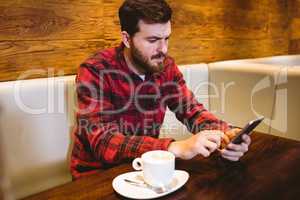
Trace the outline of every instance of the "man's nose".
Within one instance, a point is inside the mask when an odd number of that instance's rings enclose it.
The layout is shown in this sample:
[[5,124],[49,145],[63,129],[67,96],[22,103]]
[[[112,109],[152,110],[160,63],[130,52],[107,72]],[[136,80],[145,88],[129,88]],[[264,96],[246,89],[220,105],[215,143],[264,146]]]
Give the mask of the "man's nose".
[[159,44],[159,49],[158,47],[159,52],[160,52],[166,55],[168,51],[168,42],[164,40],[161,40]]

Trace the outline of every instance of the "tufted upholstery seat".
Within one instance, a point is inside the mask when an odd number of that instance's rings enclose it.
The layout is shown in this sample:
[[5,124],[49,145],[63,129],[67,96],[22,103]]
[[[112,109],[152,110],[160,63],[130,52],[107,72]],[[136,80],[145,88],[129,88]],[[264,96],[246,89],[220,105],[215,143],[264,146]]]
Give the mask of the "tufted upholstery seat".
[[[68,160],[72,144],[72,140],[70,134],[75,122],[76,101],[75,84],[75,76],[62,76],[64,77],[47,78],[27,80],[4,82],[0,83],[0,130],[4,155],[3,169],[6,177],[10,182],[11,193],[14,198],[21,198],[53,187],[71,181],[71,177],[68,167]],[[208,69],[206,64],[193,65],[180,67],[187,81],[188,85],[195,89],[195,93],[204,104],[208,106],[208,91],[206,86],[197,89],[198,82],[207,82],[208,74]],[[186,137],[187,131],[175,118],[169,110],[165,118],[165,124],[169,125],[162,128],[162,137],[173,137],[179,139]]]
[[[75,76],[68,76],[18,81],[0,82],[0,141],[3,154],[0,173],[5,176],[0,178],[10,184],[10,194],[14,198],[21,198],[53,187],[71,181],[71,177],[68,167],[68,160],[72,144],[72,139],[70,133],[75,123],[76,100],[75,85]],[[300,56],[294,56],[278,57],[218,62],[214,63],[180,66],[188,86],[194,93],[197,99],[207,108],[221,118],[235,125],[240,126],[260,115],[264,115],[266,119],[264,124],[260,125],[257,130],[276,135],[300,140],[300,136],[297,125],[300,114],[299,104],[300,100],[299,90],[300,80],[300,64],[295,66]],[[189,136],[186,128],[177,121],[173,113],[167,111],[164,124],[161,130],[161,137],[172,137],[176,139],[182,139]]]
[[227,84],[226,92],[222,99],[214,97],[214,90],[211,86],[209,89],[209,101],[211,111],[216,113],[217,116],[238,126],[243,126],[247,121],[263,114],[266,118],[263,124],[257,128],[257,130],[275,135],[292,139],[300,140],[300,133],[298,129],[298,123],[300,116],[300,97],[298,88],[300,84],[300,55],[289,55],[287,56],[279,56],[251,59],[225,61],[213,63],[209,63],[209,75],[210,83],[220,90],[223,86]]

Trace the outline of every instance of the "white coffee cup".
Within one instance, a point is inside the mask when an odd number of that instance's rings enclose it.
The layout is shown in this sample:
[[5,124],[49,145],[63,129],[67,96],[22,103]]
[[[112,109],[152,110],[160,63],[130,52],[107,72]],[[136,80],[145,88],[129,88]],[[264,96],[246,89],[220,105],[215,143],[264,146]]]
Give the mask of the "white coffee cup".
[[175,156],[171,152],[159,150],[154,150],[156,151],[150,151],[145,153],[140,157],[142,158],[137,158],[133,160],[132,165],[135,170],[142,170],[143,172],[143,177],[145,182],[150,185],[156,187],[165,186],[171,183],[175,169]]

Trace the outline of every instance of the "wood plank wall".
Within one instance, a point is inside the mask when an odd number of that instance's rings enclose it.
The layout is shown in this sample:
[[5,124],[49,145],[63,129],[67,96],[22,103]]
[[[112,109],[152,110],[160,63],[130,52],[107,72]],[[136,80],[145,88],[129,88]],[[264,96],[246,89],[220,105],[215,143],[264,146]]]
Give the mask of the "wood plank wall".
[[289,53],[292,54],[300,54],[300,0],[291,0],[289,4],[289,8],[290,26],[289,24],[290,30],[290,36]]
[[[95,52],[96,50],[114,46],[120,43],[119,25],[117,13],[118,8],[123,0],[78,0],[74,1],[68,0],[0,0],[0,81],[52,76],[62,74],[75,74],[78,66],[84,59]],[[176,60],[178,64],[185,64],[203,62],[287,54],[292,53],[300,53],[300,17],[299,10],[300,0],[249,0],[245,1],[237,0],[168,0],[174,11],[174,16],[172,24],[173,34],[171,38],[169,52]]]

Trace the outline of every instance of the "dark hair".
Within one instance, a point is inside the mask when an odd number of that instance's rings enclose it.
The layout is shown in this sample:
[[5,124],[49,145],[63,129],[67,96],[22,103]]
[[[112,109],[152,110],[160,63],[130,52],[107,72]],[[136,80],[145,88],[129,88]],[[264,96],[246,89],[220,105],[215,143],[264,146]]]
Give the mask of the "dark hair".
[[168,22],[171,18],[172,14],[172,10],[168,4],[165,0],[125,0],[119,10],[119,16],[121,28],[122,31],[126,31],[130,36],[132,36],[137,32],[139,31],[138,23],[140,19],[147,23],[151,24],[156,23],[164,23]]

